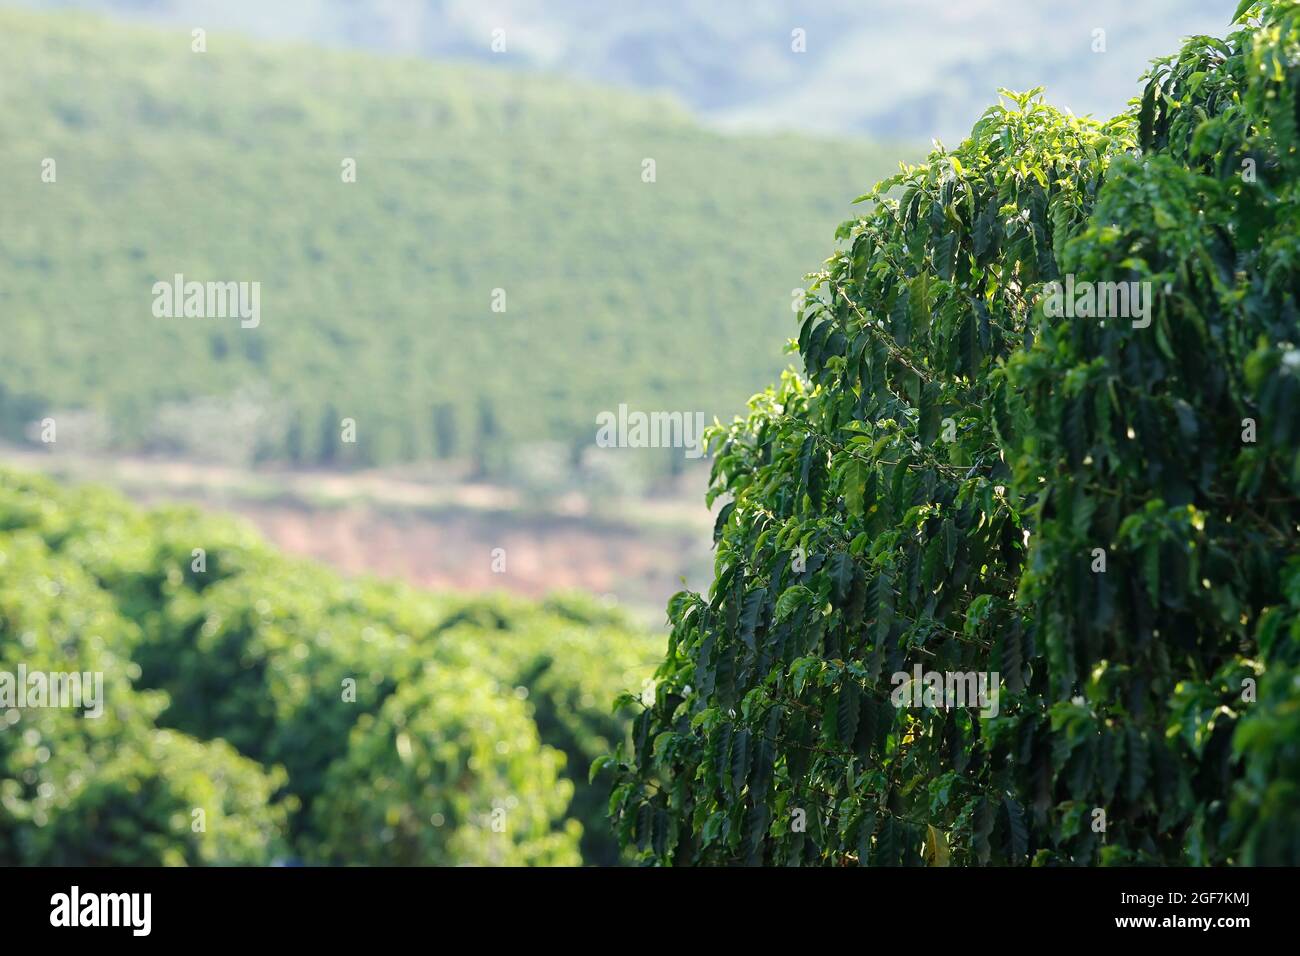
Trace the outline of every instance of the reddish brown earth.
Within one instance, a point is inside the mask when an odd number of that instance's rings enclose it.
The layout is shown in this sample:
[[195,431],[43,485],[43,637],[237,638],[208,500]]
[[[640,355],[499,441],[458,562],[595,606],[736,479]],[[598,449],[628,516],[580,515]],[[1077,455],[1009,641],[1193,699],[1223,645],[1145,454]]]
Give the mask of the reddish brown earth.
[[[612,595],[628,605],[663,607],[668,597],[683,586],[680,579],[708,561],[707,536],[694,532],[653,532],[564,517],[526,517],[496,513],[456,512],[429,517],[387,514],[365,506],[322,509],[243,503],[234,509],[257,525],[272,542],[285,551],[321,560],[349,573],[396,577],[425,588],[471,591],[503,589],[534,597],[559,589],[579,589],[600,595]],[[504,572],[493,571],[493,549],[504,549]]]
[[[602,512],[574,493],[543,506],[526,506],[512,489],[412,474],[291,471],[251,471],[175,460],[79,457],[3,448],[0,462],[45,473],[72,483],[96,482],[116,487],[144,505],[177,500],[249,520],[279,549],[332,565],[344,573],[396,578],[427,589],[466,591],[505,590],[534,598],[556,590],[577,589],[614,599],[651,625],[661,625],[667,599],[686,583],[697,589],[708,584],[712,519],[703,504],[698,477],[667,494],[604,504]],[[505,572],[493,571],[493,549],[504,549]]]

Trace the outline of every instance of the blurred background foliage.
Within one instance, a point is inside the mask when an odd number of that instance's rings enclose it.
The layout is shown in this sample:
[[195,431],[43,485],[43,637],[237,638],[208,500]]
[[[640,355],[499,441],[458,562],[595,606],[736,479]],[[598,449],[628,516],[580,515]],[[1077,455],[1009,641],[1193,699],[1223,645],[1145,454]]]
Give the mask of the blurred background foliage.
[[[570,469],[593,449],[596,415],[620,406],[729,415],[783,364],[779,345],[790,327],[792,294],[861,183],[893,168],[900,149],[773,134],[730,137],[705,130],[672,100],[511,71],[275,45],[212,33],[206,54],[194,54],[188,31],[161,31],[90,16],[0,10],[0,173],[7,185],[0,239],[6,360],[0,367],[0,438],[27,440],[34,421],[54,417],[61,451],[153,452],[209,462],[351,466],[454,459],[494,478],[529,472],[517,459],[541,446],[555,445]],[[260,281],[262,324],[246,330],[233,318],[154,318],[152,286],[179,273],[192,281]],[[655,457],[646,470],[682,469],[679,452]],[[356,444],[339,443],[344,417],[356,421]],[[56,160],[57,183],[41,182],[41,162]],[[356,159],[356,183],[342,182],[343,159]],[[642,181],[644,159],[656,161],[655,182]],[[495,289],[505,290],[505,313],[492,311]]]
[[[501,597],[435,597],[392,584],[344,580],[319,567],[279,556],[240,525],[177,507],[148,513],[101,489],[63,489],[47,480],[0,471],[0,670],[102,671],[106,713],[93,719],[65,709],[15,708],[0,712],[0,862],[15,864],[251,864],[294,859],[311,863],[536,864],[617,863],[620,856],[603,813],[609,778],[587,779],[591,762],[627,736],[627,724],[611,714],[610,701],[623,690],[639,691],[663,643],[628,627],[617,614],[580,595],[533,603]],[[195,809],[204,810],[205,829],[194,829]]]

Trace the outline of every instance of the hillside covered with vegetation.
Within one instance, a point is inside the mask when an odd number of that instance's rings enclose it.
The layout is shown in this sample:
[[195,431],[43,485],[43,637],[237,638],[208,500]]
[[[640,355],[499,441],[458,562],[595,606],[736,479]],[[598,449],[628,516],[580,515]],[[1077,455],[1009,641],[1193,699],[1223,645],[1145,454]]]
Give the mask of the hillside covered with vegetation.
[[[250,42],[212,30],[199,53],[189,32],[128,26],[98,16],[0,11],[0,263],[4,361],[0,365],[0,438],[38,440],[31,424],[51,416],[57,425],[57,449],[166,452],[207,460],[379,465],[434,458],[467,460],[500,474],[534,442],[556,442],[577,459],[594,444],[597,414],[620,406],[730,416],[780,368],[782,338],[804,267],[846,212],[856,183],[894,168],[898,149],[792,137],[727,137],[702,129],[673,101],[510,71]],[[245,329],[238,318],[157,317],[152,289],[179,274],[191,282],[260,282],[260,323]],[[342,440],[344,418],[355,421],[355,443]]]
[[[841,226],[837,251],[813,277],[798,340],[803,367],[754,400],[748,418],[716,430],[712,498],[720,498],[715,579],[707,593],[679,593],[670,606],[673,631],[654,704],[635,701],[634,749],[621,753],[613,809],[623,838],[650,863],[844,865],[1300,864],[1300,67],[1300,4],[1245,0],[1227,41],[1198,36],[1152,67],[1131,110],[1105,123],[1079,118],[1026,93],[989,109],[962,144],[877,185],[863,214]],[[953,675],[984,675],[998,697],[976,705],[954,693]],[[1125,283],[1101,295],[1092,283]]]
[[566,596],[535,604],[500,598],[440,598],[395,585],[343,580],[316,566],[278,556],[241,525],[182,509],[142,512],[108,491],[64,487],[0,470],[0,674],[102,673],[101,716],[74,709],[0,704],[0,865],[128,865],[313,863],[567,865],[619,862],[619,849],[606,819],[609,773],[587,777],[592,761],[626,737],[627,721],[611,714],[610,701],[623,690],[640,691],[663,645],[587,599]]

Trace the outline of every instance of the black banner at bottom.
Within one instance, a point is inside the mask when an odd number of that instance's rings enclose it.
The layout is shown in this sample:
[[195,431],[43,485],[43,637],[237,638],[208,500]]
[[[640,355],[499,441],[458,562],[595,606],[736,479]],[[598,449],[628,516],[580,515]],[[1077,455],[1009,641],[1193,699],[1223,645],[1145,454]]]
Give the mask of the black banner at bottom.
[[818,934],[866,920],[883,931],[889,924],[930,934],[942,926],[1017,932],[1043,926],[1060,940],[1138,936],[1184,939],[1192,933],[1223,944],[1258,930],[1282,931],[1295,873],[1277,869],[695,870],[310,869],[8,869],[0,869],[0,912],[4,913],[6,941],[77,934],[80,942],[103,939],[209,943],[270,941],[339,943],[373,941],[376,933],[427,933],[432,925],[465,941],[553,943],[557,926],[570,939],[601,930],[651,932],[656,919],[675,937],[686,931],[673,914],[688,918],[691,936],[739,941],[819,925]]

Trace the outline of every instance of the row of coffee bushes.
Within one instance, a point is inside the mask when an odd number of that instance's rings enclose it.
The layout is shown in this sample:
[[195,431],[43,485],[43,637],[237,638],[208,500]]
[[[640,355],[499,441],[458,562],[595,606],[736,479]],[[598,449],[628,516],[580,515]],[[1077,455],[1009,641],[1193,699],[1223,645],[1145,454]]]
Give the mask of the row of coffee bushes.
[[588,766],[628,732],[608,704],[621,690],[639,690],[657,646],[595,602],[574,595],[538,604],[500,597],[468,599],[433,596],[393,584],[345,580],[317,565],[280,556],[240,524],[176,508],[145,513],[105,490],[63,488],[49,481],[0,470],[0,675],[102,674],[100,697],[88,679],[81,707],[37,706],[0,697],[0,861],[8,863],[239,864],[276,862],[406,864],[614,864],[620,856],[602,812],[607,780],[587,781]]

